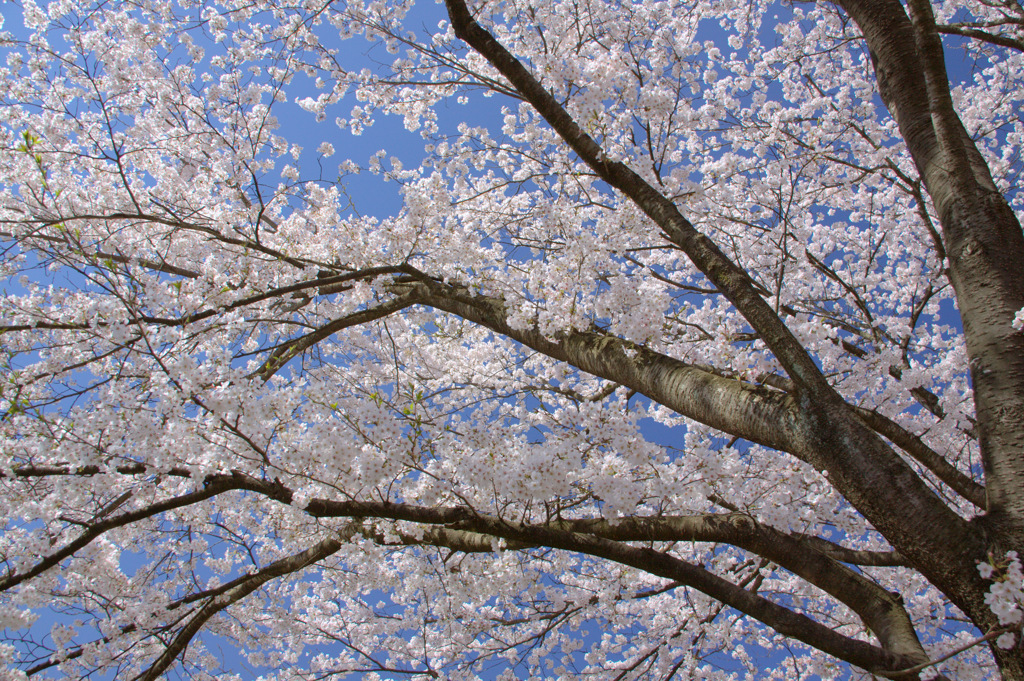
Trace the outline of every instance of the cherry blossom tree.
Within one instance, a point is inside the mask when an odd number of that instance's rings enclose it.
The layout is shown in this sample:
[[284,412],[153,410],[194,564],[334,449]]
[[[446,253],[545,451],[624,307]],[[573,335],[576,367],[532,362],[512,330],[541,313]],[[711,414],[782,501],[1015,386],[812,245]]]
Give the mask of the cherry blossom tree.
[[[3,678],[242,678],[236,658],[266,679],[389,678],[891,678],[1024,679],[1021,554],[1024,550],[1024,201],[1024,7],[1016,0],[838,0],[817,3],[719,0],[457,0],[415,5],[409,0],[51,2],[22,1],[23,18],[9,17],[0,93],[0,245],[2,252],[0,443],[4,523],[0,545]],[[375,132],[398,119],[409,134]]]

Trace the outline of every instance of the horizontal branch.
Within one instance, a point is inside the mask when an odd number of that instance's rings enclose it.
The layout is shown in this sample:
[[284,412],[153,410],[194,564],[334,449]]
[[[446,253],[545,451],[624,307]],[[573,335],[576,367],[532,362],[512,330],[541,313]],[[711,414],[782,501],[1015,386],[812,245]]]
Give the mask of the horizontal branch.
[[[469,552],[493,551],[493,537],[501,537],[514,543],[508,548],[524,548],[536,545],[563,548],[542,538],[567,535],[620,542],[687,541],[729,543],[771,560],[830,594],[856,612],[883,643],[887,653],[908,661],[921,659],[924,655],[907,614],[895,597],[874,583],[818,551],[812,545],[762,525],[746,514],[709,515],[686,517],[626,518],[614,525],[602,520],[561,520],[539,525],[514,525],[459,507],[425,507],[387,502],[341,501],[313,498],[305,507],[306,512],[318,517],[378,518],[448,526],[427,530],[422,541]],[[283,485],[250,479],[253,484],[246,486],[254,491],[261,488],[285,503],[291,503],[291,493]],[[414,535],[405,539],[413,544]],[[774,623],[761,619],[771,627]]]
[[[13,466],[10,470],[14,478],[26,478],[60,476],[75,476],[88,477],[109,472],[114,472],[124,475],[138,475],[148,473],[153,469],[140,461],[107,468],[96,465],[90,465],[74,467],[66,464],[52,464],[44,465],[30,464]],[[168,470],[160,470],[162,474],[188,478],[192,476],[191,472],[184,468],[173,468]],[[10,477],[6,472],[0,471],[0,479]]]
[[[98,250],[91,254],[82,254],[96,260],[107,260],[121,264],[136,264],[146,269],[168,274],[172,274],[187,278],[200,278],[200,273],[173,265],[165,261],[157,261],[144,258],[134,258],[114,253],[109,253]],[[7,238],[13,240],[33,239],[56,244],[67,245],[67,239],[42,234],[20,235],[8,231],[0,230],[0,238]]]
[[[495,550],[495,537],[511,542],[506,548],[519,549],[540,546],[576,551],[626,564],[695,588],[759,620],[783,634],[797,638],[852,664],[880,672],[898,662],[904,668],[920,663],[922,652],[906,613],[890,593],[836,561],[810,543],[758,523],[748,515],[737,513],[683,517],[626,518],[614,525],[602,519],[559,520],[537,525],[513,524],[460,507],[426,507],[382,501],[337,500],[313,498],[304,507],[305,512],[317,518],[341,517],[398,520],[430,525],[421,536],[403,535],[402,542],[445,546],[457,551],[480,552]],[[660,551],[625,544],[625,542],[694,541],[732,544],[776,563],[818,587],[853,609],[882,643],[881,649],[836,633],[802,615],[750,593],[700,568]],[[0,589],[12,587],[59,563],[106,531],[167,511],[203,501],[231,490],[247,490],[289,505],[295,496],[286,485],[236,472],[206,476],[203,489],[150,505],[91,525],[80,537],[27,570],[0,581]],[[234,592],[240,598],[262,584],[242,579],[216,598],[220,604]],[[187,628],[189,639],[208,617],[223,608],[206,605]],[[70,467],[35,467],[36,474],[71,474]],[[144,473],[142,465],[120,467],[128,474]],[[78,474],[93,474],[98,470],[84,467]]]
[[[788,535],[800,542],[811,544],[816,551],[836,561],[858,566],[897,567],[906,565],[906,559],[896,551],[872,551],[851,549],[815,536],[800,533]],[[393,519],[410,519],[408,507],[388,504],[369,506],[362,502],[349,501],[343,502],[314,498],[304,510],[317,517],[333,517],[345,515],[385,517]],[[290,503],[292,492],[280,484],[271,484],[236,474],[215,476],[207,480],[224,486],[227,479],[243,481],[229,488],[259,492],[284,503]],[[27,465],[13,467],[14,477],[39,477],[72,475],[90,476],[109,471],[94,465],[75,468],[64,465]],[[468,553],[493,551],[493,544],[490,539],[483,541],[481,535],[452,530],[450,535],[438,530],[437,541],[432,543]],[[109,470],[126,475],[142,475],[152,470],[143,462],[117,466]],[[440,520],[433,516],[418,516],[415,521],[447,523],[454,522],[464,517],[458,509],[448,509]],[[167,470],[161,469],[161,474],[186,478],[192,477],[191,471],[182,467]],[[677,518],[662,515],[660,532],[664,532]],[[686,541],[689,536],[669,535],[660,538],[665,541]],[[636,540],[652,540],[651,536],[641,533]],[[0,471],[0,480],[6,476]],[[383,510],[383,515],[376,514]]]
[[1024,52],[1024,41],[1019,40],[1006,35],[993,33],[977,29],[953,24],[955,25],[936,25],[937,31],[944,34],[961,36]]
[[[322,295],[339,291],[343,284],[352,281],[371,279],[378,276],[405,272],[405,267],[382,266],[322,277],[272,289],[213,308],[197,311],[181,317],[160,317],[149,315],[143,315],[126,319],[123,323],[130,325],[151,324],[174,327],[184,326],[208,319],[239,308],[315,288]],[[38,329],[57,330],[86,330],[108,326],[109,322],[31,322],[33,323],[0,326],[0,333]],[[352,325],[366,322],[357,321]],[[354,313],[354,317],[361,313]]]

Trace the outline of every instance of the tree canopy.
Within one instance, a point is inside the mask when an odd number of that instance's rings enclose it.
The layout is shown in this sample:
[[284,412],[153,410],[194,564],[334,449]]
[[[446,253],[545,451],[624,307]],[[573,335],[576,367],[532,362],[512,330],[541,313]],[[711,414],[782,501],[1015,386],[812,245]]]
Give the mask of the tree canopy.
[[9,16],[0,81],[0,489],[0,611],[4,678],[243,679],[242,663],[263,679],[394,678],[728,679],[891,678],[1023,679],[1024,425],[1024,208],[1024,7],[1016,0],[843,0],[812,2],[709,0],[282,0],[21,2],[22,18]]

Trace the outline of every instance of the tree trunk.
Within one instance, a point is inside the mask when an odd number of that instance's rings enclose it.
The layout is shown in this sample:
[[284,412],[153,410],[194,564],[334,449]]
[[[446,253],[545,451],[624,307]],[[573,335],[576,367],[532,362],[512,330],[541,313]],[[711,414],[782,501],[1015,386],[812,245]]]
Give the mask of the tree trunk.
[[[1012,549],[1024,555],[1024,334],[1012,328],[1012,319],[1024,306],[1024,242],[1020,222],[992,180],[987,164],[953,109],[941,46],[928,0],[910,0],[910,17],[896,0],[836,0],[861,28],[873,59],[880,93],[898,126],[939,215],[948,263],[948,275],[954,287],[964,329],[978,424],[979,443],[987,491],[987,510],[974,524],[991,554],[999,558]],[[939,585],[984,632],[999,626],[988,605],[978,595],[975,588],[955,584]],[[1019,644],[1013,652],[992,648],[1006,679],[1024,679],[1024,652]],[[971,560],[955,553],[948,558],[964,562],[963,569],[969,569]]]

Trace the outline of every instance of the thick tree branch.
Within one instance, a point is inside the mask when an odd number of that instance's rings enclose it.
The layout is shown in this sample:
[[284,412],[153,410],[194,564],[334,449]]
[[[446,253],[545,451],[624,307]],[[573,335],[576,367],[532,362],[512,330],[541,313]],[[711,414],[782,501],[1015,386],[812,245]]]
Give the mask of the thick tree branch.
[[[853,441],[838,435],[837,420],[816,421],[816,410],[808,409],[807,400],[705,371],[614,337],[588,332],[566,332],[552,339],[534,329],[513,328],[508,324],[503,301],[472,294],[466,289],[424,279],[408,287],[419,287],[421,303],[458,315],[515,340],[543,354],[632,389],[684,415],[725,432],[790,453],[821,470],[829,470],[832,480],[858,507],[872,505],[878,509],[868,517],[884,532],[890,527],[905,536],[912,532],[905,545],[917,547],[944,524],[954,533],[971,536],[966,523],[954,514],[892,450],[882,445],[876,434],[858,419],[861,439]],[[892,512],[894,508],[916,506],[919,510],[910,518]],[[821,438],[831,437],[833,444],[825,444]],[[900,540],[888,537],[895,547]],[[901,526],[910,519],[912,527]]]
[[882,98],[897,123],[939,216],[949,265],[949,275],[957,296],[970,363],[987,497],[985,524],[996,534],[1005,534],[1009,546],[1024,540],[1024,473],[1024,336],[1011,328],[1010,321],[1024,305],[1024,280],[1020,276],[1020,264],[1024,259],[1024,237],[1019,220],[996,187],[987,164],[953,109],[940,41],[928,0],[914,0],[910,6],[913,23],[898,0],[836,0],[857,23],[871,52]]
[[630,198],[678,245],[751,324],[796,384],[800,413],[795,424],[803,456],[819,469],[827,471],[834,486],[902,553],[916,565],[920,564],[928,578],[949,594],[962,593],[962,582],[977,578],[967,576],[967,566],[942,564],[934,560],[953,542],[960,542],[980,559],[984,549],[967,523],[950,509],[879,437],[852,414],[772,308],[759,296],[749,277],[680,214],[674,205],[623,164],[609,160],[591,137],[584,133],[567,112],[524,66],[474,20],[464,0],[445,0],[455,33],[496,67],[580,157],[603,179]]
[[492,536],[586,554],[618,562],[692,587],[766,624],[784,635],[798,639],[844,661],[884,676],[888,670],[902,668],[900,660],[915,659],[917,665],[921,661],[916,655],[912,658],[891,654],[870,644],[841,635],[805,616],[783,607],[692,564],[653,549],[632,546],[597,536],[539,526],[521,526],[478,516],[465,524]]
[[528,70],[473,18],[464,0],[445,0],[455,34],[488,60],[545,119],[571,148],[604,180],[627,196],[661,228],[669,240],[683,250],[691,260],[746,318],[799,386],[820,398],[834,393],[812,359],[770,306],[761,298],[747,273],[730,260],[713,242],[694,228],[673,203],[662,195],[623,163],[610,160],[594,139],[584,132],[555,98]]
[[408,295],[416,297],[422,304],[451,313],[513,339],[545,355],[634,390],[682,414],[713,427],[770,447],[803,455],[803,449],[798,441],[797,404],[795,398],[767,388],[723,377],[615,337],[600,333],[567,331],[551,339],[535,328],[514,328],[509,325],[503,300],[471,294],[468,289],[444,284],[425,278],[418,282],[406,284]]
[[[603,556],[693,586],[789,635],[793,635],[851,663],[878,671],[897,663],[905,668],[926,659],[904,610],[890,594],[806,542],[761,525],[747,515],[735,513],[718,516],[628,518],[614,525],[602,520],[559,520],[540,525],[512,524],[459,507],[420,507],[398,503],[312,499],[304,508],[311,516],[401,520],[434,525],[421,535],[403,535],[404,543],[438,545],[465,552],[493,551],[495,537],[508,540],[510,550],[540,545]],[[854,610],[881,641],[885,652],[880,658],[871,646],[831,633],[822,640],[823,626],[743,590],[697,567],[656,551],[623,546],[619,542],[648,542],[653,541],[697,541],[729,543],[773,561],[834,596]],[[229,490],[248,490],[290,505],[294,494],[286,486],[238,473],[208,476],[203,490],[184,495],[97,523],[79,538],[24,573],[7,578],[1,585],[7,589],[45,570],[89,543],[103,532],[169,510],[202,501]],[[276,576],[299,569],[321,558],[302,559],[294,557],[231,583],[195,615],[143,678],[154,678],[171,663],[210,617]],[[334,538],[299,556],[326,556],[338,549]],[[54,466],[32,471],[43,474],[67,473]],[[129,475],[141,472],[140,468],[124,466]]]

